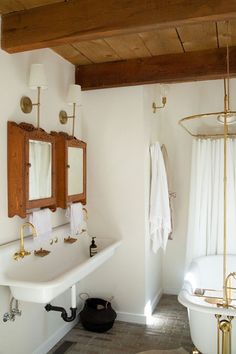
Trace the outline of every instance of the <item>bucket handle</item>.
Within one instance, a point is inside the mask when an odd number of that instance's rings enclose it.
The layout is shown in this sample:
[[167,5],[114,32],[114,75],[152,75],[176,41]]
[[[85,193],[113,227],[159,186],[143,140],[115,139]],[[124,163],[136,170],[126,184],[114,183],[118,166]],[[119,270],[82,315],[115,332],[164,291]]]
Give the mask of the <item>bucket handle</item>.
[[86,292],[82,292],[84,293],[80,293],[79,296],[81,300],[85,301],[89,298],[89,294]]
[[[84,293],[80,293],[79,296],[81,300],[85,301],[90,297],[88,293],[86,292],[82,292]],[[114,298],[114,296],[111,296],[110,298],[106,300],[105,308],[107,309],[109,303],[111,303],[111,302]]]

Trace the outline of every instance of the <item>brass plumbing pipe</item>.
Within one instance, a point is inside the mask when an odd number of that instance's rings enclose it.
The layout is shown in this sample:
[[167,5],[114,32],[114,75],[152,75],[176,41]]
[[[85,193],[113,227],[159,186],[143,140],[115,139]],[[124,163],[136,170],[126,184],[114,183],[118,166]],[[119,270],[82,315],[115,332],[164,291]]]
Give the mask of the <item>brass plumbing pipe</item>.
[[224,187],[224,233],[223,254],[223,298],[226,302],[227,298],[227,289],[225,288],[225,284],[227,276],[227,255],[226,257],[227,249],[227,140],[228,128],[226,118],[226,114],[224,117],[224,181],[223,179]]
[[[217,354],[231,354],[231,341],[232,325],[231,323],[234,317],[232,316],[227,316],[227,319],[222,319],[221,321],[222,316],[217,314],[215,316],[217,320]],[[220,335],[222,332],[222,339],[220,342]],[[220,347],[220,343],[221,341],[221,345]]]
[[[227,282],[230,278],[227,277],[227,139],[228,135],[227,114],[230,110],[229,93],[229,81],[230,77],[229,70],[229,51],[228,36],[227,38],[226,52],[226,56],[227,74],[226,79],[224,79],[224,110],[226,114],[224,116],[224,231],[223,254],[223,298],[224,302],[228,305],[228,297]],[[229,22],[227,22],[227,35],[229,35]]]
[[38,93],[37,91],[38,96],[37,111],[37,127],[39,130],[40,126],[40,87],[38,87],[37,89]]
[[231,331],[231,322],[225,319],[220,321],[220,329],[222,333],[222,354],[231,354],[230,347],[230,335],[229,335]]
[[220,354],[220,321],[221,315],[216,314],[215,316],[217,320],[217,354]]
[[72,134],[73,137],[75,134],[75,117],[76,103],[73,103],[73,117],[72,115],[73,119]]
[[230,327],[229,338],[229,348],[231,354],[232,349],[231,344],[232,330],[232,324],[231,323],[234,318],[233,316],[227,316],[228,319],[230,323]]

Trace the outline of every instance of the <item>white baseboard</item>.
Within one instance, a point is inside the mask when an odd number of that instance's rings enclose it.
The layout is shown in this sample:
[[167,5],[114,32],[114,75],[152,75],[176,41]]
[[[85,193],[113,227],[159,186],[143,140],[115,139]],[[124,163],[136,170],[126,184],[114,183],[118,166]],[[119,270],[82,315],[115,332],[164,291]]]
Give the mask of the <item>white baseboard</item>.
[[50,337],[36,349],[33,353],[34,354],[46,354],[51,349],[77,324],[78,320],[77,318],[76,320],[70,323],[66,323],[61,327]]
[[160,289],[154,298],[151,303],[151,309],[152,313],[153,313],[162,296],[163,295],[163,291],[164,290]]
[[[133,313],[123,312],[119,312],[118,310],[117,315],[117,320],[120,321],[129,322],[131,323],[144,324],[148,323],[148,317],[151,315]],[[152,313],[155,309],[163,293],[162,288],[156,295],[152,301],[151,302],[150,309]]]
[[117,312],[117,320],[120,321],[128,322],[133,323],[142,324],[146,324],[146,316],[144,314],[140,314],[124,312]]

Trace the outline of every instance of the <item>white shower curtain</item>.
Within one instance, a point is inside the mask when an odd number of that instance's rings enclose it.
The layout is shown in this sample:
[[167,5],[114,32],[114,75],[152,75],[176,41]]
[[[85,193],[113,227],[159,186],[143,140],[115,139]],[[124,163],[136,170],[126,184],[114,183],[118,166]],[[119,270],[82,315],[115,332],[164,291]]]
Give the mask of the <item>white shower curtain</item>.
[[[187,265],[194,258],[205,255],[219,254],[223,254],[223,226],[224,206],[223,179],[224,175],[223,171],[224,165],[224,143],[223,139],[197,139],[193,141],[190,194],[189,213],[187,243]],[[228,139],[227,142],[227,200],[227,252],[236,254],[236,139]]]

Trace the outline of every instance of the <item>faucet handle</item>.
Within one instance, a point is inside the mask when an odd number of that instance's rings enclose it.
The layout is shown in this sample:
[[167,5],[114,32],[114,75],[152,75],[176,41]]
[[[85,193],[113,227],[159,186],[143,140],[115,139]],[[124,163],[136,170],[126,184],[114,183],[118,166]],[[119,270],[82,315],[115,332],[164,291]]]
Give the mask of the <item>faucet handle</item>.
[[31,253],[31,252],[24,250],[22,251],[17,252],[13,255],[13,259],[18,261],[19,259],[23,259],[24,257],[30,255]]
[[18,252],[17,252],[13,255],[13,259],[17,261],[18,261],[20,257]]

